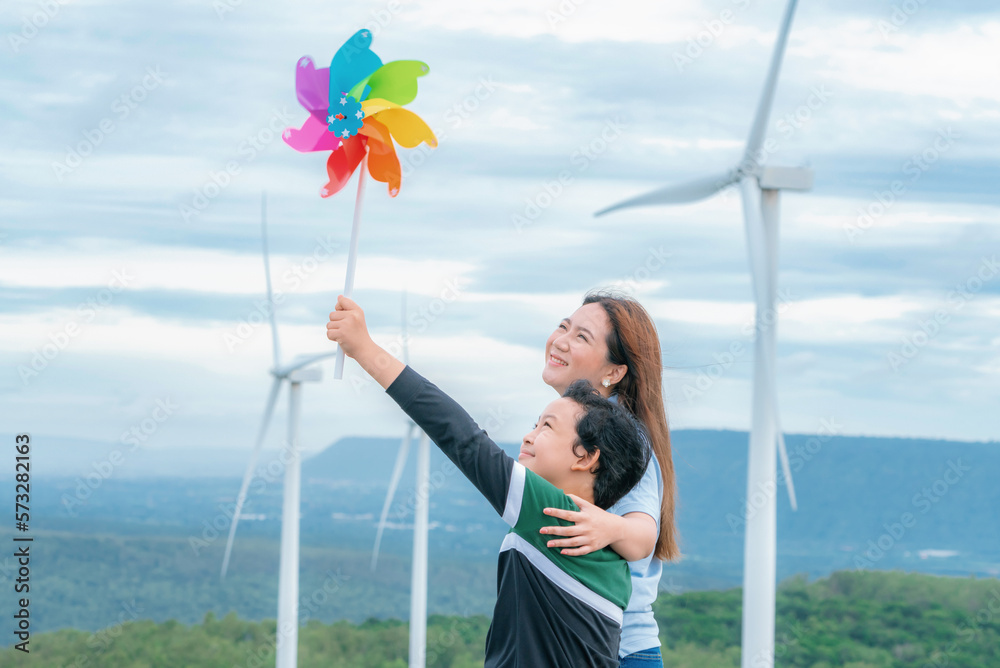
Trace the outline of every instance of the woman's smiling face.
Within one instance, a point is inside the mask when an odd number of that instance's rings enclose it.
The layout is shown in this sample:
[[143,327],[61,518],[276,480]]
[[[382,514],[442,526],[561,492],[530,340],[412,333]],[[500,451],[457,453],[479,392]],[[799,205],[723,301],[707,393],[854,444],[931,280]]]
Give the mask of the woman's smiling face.
[[609,392],[600,383],[615,366],[608,362],[607,338],[611,324],[604,309],[598,302],[581,306],[570,317],[563,319],[547,340],[545,351],[545,366],[542,373],[543,381],[555,389],[561,396],[573,381],[583,378],[589,380],[593,386],[603,393]]

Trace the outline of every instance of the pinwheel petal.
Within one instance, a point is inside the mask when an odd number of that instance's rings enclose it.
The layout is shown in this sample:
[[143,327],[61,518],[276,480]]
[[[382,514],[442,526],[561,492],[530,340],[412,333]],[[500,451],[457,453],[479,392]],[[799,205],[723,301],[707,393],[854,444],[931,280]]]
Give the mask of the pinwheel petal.
[[413,148],[424,142],[433,147],[437,147],[437,139],[428,125],[416,114],[402,107],[395,107],[378,112],[372,115],[373,119],[385,125],[397,143],[406,148]]
[[370,116],[367,116],[359,133],[371,138],[372,140],[387,143],[392,141],[391,135],[385,125],[379,122]]
[[327,170],[330,180],[321,190],[321,197],[329,197],[340,191],[347,183],[361,161],[365,154],[365,144],[368,139],[359,135],[343,140],[341,148],[331,153],[327,162]]
[[384,110],[398,107],[399,105],[384,99],[377,98],[373,98],[361,102],[361,108],[365,115],[366,116],[371,116],[374,114]]
[[312,114],[321,120],[325,117],[329,95],[329,68],[316,69],[313,61],[310,57],[306,56],[299,59],[296,68],[296,94],[301,105]]
[[399,161],[392,143],[391,135],[386,127],[373,119],[366,119],[365,125],[359,132],[371,138],[368,144],[368,170],[373,179],[387,184],[390,197],[395,197],[399,192],[401,181],[401,171]]
[[400,105],[405,105],[414,100],[417,94],[417,78],[426,75],[430,70],[424,62],[408,60],[401,60],[385,64],[370,76],[368,84],[371,88],[370,97],[381,98]]
[[332,133],[328,131],[327,124],[317,119],[314,115],[310,114],[301,129],[286,128],[282,135],[283,141],[294,149],[301,152],[307,152],[329,150],[337,150],[342,142]]
[[[348,92],[360,81],[368,77],[382,66],[382,62],[376,54],[369,49],[373,38],[369,30],[360,30],[343,44],[332,59],[330,68],[329,93],[335,95]],[[331,107],[334,100],[330,99]]]
[[365,77],[353,86],[348,92],[349,95],[360,101],[367,99],[370,93],[371,89],[368,83],[369,77]]

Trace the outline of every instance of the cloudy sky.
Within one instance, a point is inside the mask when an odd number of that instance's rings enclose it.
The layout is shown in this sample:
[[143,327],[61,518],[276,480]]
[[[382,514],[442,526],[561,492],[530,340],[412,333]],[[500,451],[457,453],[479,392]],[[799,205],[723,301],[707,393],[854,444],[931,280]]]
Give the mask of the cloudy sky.
[[[261,191],[268,192],[272,262],[283,357],[332,350],[324,325],[343,284],[355,186],[324,201],[325,154],[297,154],[280,140],[280,130],[305,120],[294,94],[294,63],[305,54],[324,64],[357,29],[369,28],[382,61],[419,58],[431,66],[411,107],[436,130],[440,148],[402,150],[405,173],[398,198],[369,181],[355,293],[379,342],[398,344],[404,287],[413,366],[450,392],[499,438],[517,441],[554,393],[540,381],[544,339],[590,288],[615,285],[637,295],[657,321],[666,366],[664,386],[672,427],[749,428],[753,307],[740,200],[733,188],[695,205],[627,210],[595,220],[591,212],[654,187],[721,172],[740,159],[784,4],[778,0],[677,1],[329,2],[271,3],[242,0],[162,2],[12,2],[1,20],[0,193],[0,418],[4,433],[31,431],[36,440],[116,443],[135,427],[148,448],[175,449],[196,462],[198,447],[248,448],[267,394],[272,338],[261,317],[264,286],[259,217]],[[997,196],[1000,143],[1000,14],[990,2],[843,2],[803,0],[796,15],[769,128],[769,165],[809,165],[816,171],[813,191],[782,195],[778,382],[783,424],[788,432],[812,433],[831,419],[847,434],[1000,440],[995,408],[1000,402],[1000,203]],[[330,360],[321,383],[305,385],[302,447],[316,451],[345,434],[401,434],[402,413],[349,361],[345,382],[335,381]],[[276,448],[284,434],[284,399],[268,444]]]

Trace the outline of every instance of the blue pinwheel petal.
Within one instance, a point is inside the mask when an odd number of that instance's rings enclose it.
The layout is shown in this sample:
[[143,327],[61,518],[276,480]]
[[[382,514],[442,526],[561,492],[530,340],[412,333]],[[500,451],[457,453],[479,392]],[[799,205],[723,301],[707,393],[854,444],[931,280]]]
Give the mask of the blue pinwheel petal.
[[369,76],[382,66],[382,62],[378,56],[369,49],[373,38],[369,30],[360,30],[342,45],[331,61],[330,72],[330,101],[332,106],[335,96],[342,91],[350,91],[355,84]]

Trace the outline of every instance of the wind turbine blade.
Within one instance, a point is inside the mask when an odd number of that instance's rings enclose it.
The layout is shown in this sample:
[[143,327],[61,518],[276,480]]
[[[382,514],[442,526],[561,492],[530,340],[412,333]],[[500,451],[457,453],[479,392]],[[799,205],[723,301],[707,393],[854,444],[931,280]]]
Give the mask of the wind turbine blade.
[[[740,184],[747,231],[747,238],[755,298],[758,304],[764,303],[765,294],[772,281],[776,280],[776,267],[768,265],[764,256],[765,252],[766,235],[760,202],[757,197],[759,190],[753,177],[745,177]],[[776,432],[776,438],[784,476],[786,480],[791,505],[794,510],[798,509],[783,434],[779,424],[776,396],[772,399]],[[768,386],[775,390],[774,370],[769,363],[767,370],[769,377]],[[761,325],[756,325],[756,336],[762,336]]]
[[764,139],[784,53],[791,24],[798,0],[789,0],[779,30],[768,72],[748,139],[744,155],[744,162],[748,161],[752,164],[756,164],[756,157]]
[[664,204],[676,204],[697,201],[708,197],[734,183],[738,177],[734,172],[727,172],[723,174],[701,178],[686,183],[664,187],[618,203],[597,212],[593,215],[600,216],[621,209],[639,206],[646,206]]
[[251,457],[246,469],[237,499],[226,546],[221,571],[221,579],[225,578],[227,571],[237,526],[246,497],[248,489],[265,435],[274,411],[281,385],[281,378],[275,378],[272,385]]
[[275,306],[273,298],[269,259],[267,228],[266,217],[266,192],[262,192],[261,203],[261,215],[262,237],[263,257],[264,261],[269,318],[271,326],[274,367],[280,366],[280,359],[278,333],[275,316]]
[[774,418],[776,430],[779,454],[791,506],[793,510],[797,510],[797,502],[785,442],[780,424],[777,408],[776,399],[772,403],[775,408],[775,413]]
[[388,512],[403,471],[416,425],[411,422],[401,444],[391,476],[387,493],[380,516],[375,543],[373,549],[370,568],[373,572],[376,568],[382,536],[386,525]]
[[768,259],[766,284],[769,296],[769,307],[773,311],[768,333],[768,361],[767,366],[768,382],[777,446],[791,506],[793,510],[797,510],[797,502],[789,464],[787,450],[780,421],[780,413],[777,400],[776,361],[776,329],[778,318],[778,311],[774,301],[777,291],[778,267],[779,190],[761,190],[761,209],[762,233],[760,241],[764,243],[764,253]]
[[[767,279],[769,274],[765,256],[764,233],[760,199],[760,190],[754,177],[749,176],[740,180],[740,190],[747,237],[748,251],[755,301],[758,305],[765,303],[768,285]],[[761,332],[757,331],[758,337]]]

